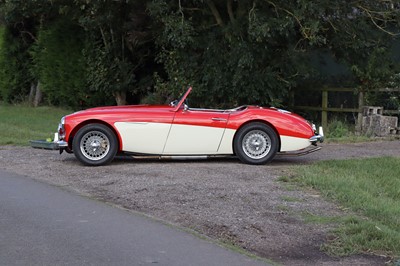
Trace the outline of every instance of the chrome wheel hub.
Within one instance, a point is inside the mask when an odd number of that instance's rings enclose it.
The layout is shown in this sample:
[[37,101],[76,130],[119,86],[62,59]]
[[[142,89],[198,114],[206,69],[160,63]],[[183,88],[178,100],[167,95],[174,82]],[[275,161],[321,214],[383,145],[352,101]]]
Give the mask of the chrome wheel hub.
[[242,148],[244,152],[249,158],[254,159],[259,159],[263,158],[270,152],[271,148],[271,140],[268,134],[267,135],[264,131],[258,130],[252,130],[245,135],[242,142]]
[[110,149],[110,142],[108,138],[104,133],[97,131],[93,131],[86,133],[82,138],[80,142],[80,148],[82,153],[87,159],[92,160],[99,160],[105,157],[108,153]]

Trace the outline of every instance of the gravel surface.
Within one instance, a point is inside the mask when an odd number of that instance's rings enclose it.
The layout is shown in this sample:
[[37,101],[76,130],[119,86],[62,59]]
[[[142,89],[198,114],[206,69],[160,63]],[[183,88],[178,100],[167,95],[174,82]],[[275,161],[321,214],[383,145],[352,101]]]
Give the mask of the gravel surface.
[[272,163],[262,166],[245,165],[234,159],[220,159],[189,161],[134,160],[126,157],[118,157],[110,165],[98,167],[84,167],[70,154],[22,147],[0,146],[0,169],[23,175],[70,190],[152,216],[170,223],[188,228],[215,239],[234,244],[257,255],[285,265],[384,265],[387,259],[375,256],[361,255],[342,258],[330,257],[319,250],[326,239],[331,225],[320,225],[305,223],[302,214],[307,213],[330,216],[343,214],[339,207],[325,201],[314,191],[304,191],[289,189],[276,179],[280,176],[290,175],[290,166],[309,163],[320,160],[386,156],[400,156],[400,141],[381,141],[355,144],[323,144],[323,149],[315,153],[300,157],[288,157],[278,156]]

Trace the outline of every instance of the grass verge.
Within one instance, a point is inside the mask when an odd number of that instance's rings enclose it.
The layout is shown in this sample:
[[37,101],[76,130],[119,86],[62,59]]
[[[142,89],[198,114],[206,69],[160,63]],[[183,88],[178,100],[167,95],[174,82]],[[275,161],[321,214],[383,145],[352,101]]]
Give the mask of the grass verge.
[[29,145],[29,140],[52,138],[54,137],[54,132],[56,132],[58,124],[62,116],[71,112],[63,109],[51,107],[39,107],[35,108],[21,105],[9,105],[0,103],[0,145]]
[[[400,258],[400,158],[386,157],[382,158],[324,161],[308,166],[296,167],[296,177],[290,180],[318,190],[323,196],[336,202],[345,208],[350,210],[355,214],[344,217],[336,217],[329,219],[312,217],[313,222],[329,221],[340,225],[333,232],[324,248],[329,254],[341,256],[362,253],[367,253],[387,256],[394,258]],[[289,179],[281,179],[284,181]]]

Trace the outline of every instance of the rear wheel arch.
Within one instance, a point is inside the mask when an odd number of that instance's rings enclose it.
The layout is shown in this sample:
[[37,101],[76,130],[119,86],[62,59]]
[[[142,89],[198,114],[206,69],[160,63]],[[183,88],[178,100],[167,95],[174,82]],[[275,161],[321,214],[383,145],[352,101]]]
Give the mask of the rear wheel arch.
[[281,142],[280,135],[278,132],[278,131],[275,126],[274,126],[270,123],[268,121],[262,120],[256,119],[258,120],[254,120],[248,121],[246,122],[241,125],[240,126],[236,131],[233,138],[232,147],[234,154],[236,154],[235,147],[234,143],[237,136],[240,130],[245,126],[252,123],[260,123],[264,124],[268,126],[274,130],[276,135],[277,135],[279,143],[278,144],[278,151],[280,151],[281,146]]

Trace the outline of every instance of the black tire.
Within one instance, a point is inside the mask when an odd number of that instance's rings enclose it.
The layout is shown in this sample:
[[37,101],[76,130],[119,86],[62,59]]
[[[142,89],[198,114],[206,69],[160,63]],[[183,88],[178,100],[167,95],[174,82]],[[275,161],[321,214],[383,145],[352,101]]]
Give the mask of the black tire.
[[118,142],[116,137],[114,133],[111,129],[104,125],[100,124],[88,124],[80,129],[76,134],[73,139],[72,145],[74,154],[77,159],[85,165],[94,166],[104,165],[111,162],[114,158],[117,152],[118,148]]
[[269,126],[260,122],[253,122],[242,127],[238,132],[235,137],[234,142],[234,149],[237,156],[243,163],[250,164],[259,165],[264,164],[272,160],[275,156],[278,150],[279,144],[278,136],[273,129]]

